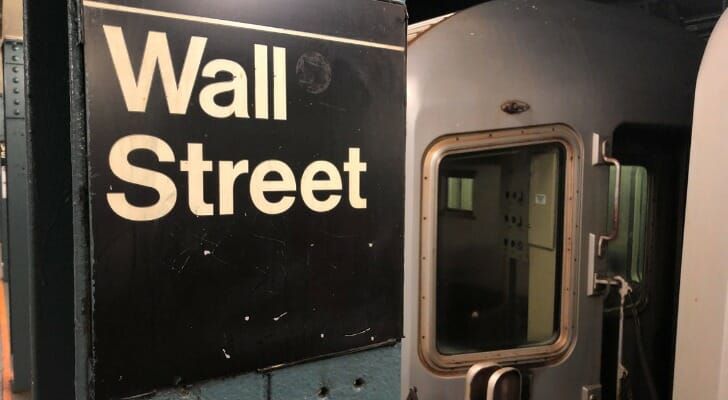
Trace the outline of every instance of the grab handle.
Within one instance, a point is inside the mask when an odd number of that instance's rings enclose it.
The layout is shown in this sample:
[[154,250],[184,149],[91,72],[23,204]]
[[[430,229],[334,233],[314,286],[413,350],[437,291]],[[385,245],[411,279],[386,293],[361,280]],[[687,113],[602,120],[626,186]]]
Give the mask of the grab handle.
[[617,238],[619,232],[620,214],[621,169],[621,163],[615,158],[607,155],[606,148],[607,141],[606,140],[601,143],[601,158],[605,163],[613,165],[615,168],[615,175],[616,173],[612,213],[612,228],[610,233],[600,235],[598,241],[597,256],[601,258],[603,256],[606,243]]

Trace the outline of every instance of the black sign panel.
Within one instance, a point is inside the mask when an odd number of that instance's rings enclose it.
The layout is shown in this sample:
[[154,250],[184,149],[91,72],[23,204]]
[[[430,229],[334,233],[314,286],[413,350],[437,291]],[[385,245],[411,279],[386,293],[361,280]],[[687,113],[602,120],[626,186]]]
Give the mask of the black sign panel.
[[159,1],[84,2],[84,27],[91,217],[93,304],[92,323],[96,399],[132,395],[156,388],[234,374],[388,342],[401,337],[403,259],[405,6],[375,0]]

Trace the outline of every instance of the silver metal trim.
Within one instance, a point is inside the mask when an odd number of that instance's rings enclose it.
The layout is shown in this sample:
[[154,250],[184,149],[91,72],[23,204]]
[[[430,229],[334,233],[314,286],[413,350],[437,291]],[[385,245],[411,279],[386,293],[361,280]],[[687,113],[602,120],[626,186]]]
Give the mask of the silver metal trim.
[[600,259],[604,254],[604,249],[606,242],[614,240],[618,237],[619,232],[620,212],[621,176],[621,164],[617,159],[607,155],[606,147],[607,141],[603,141],[601,144],[601,152],[603,160],[608,164],[612,164],[615,168],[615,186],[613,200],[612,225],[612,229],[610,233],[605,235],[600,235],[598,243],[597,254]]
[[[442,375],[463,375],[469,367],[479,362],[488,361],[516,364],[541,364],[558,360],[564,357],[573,346],[575,336],[576,312],[576,285],[580,244],[579,213],[581,205],[582,164],[583,144],[579,136],[574,130],[563,124],[487,132],[448,135],[436,139],[430,146],[423,158],[421,182],[420,253],[420,282],[419,297],[420,309],[418,343],[419,356],[424,365],[434,373]],[[562,272],[559,334],[553,342],[530,347],[454,355],[445,355],[438,352],[435,339],[435,292],[436,285],[435,262],[437,254],[436,241],[437,213],[437,179],[440,162],[446,155],[540,144],[560,143],[566,151],[565,164],[562,264]]]
[[519,381],[519,392],[516,398],[519,399],[521,398],[522,390],[522,376],[519,370],[515,368],[511,367],[504,367],[494,372],[489,379],[487,389],[486,396],[486,400],[498,400],[495,395],[495,390],[499,381],[506,375],[514,372],[517,374]]
[[601,390],[602,388],[601,384],[596,384],[594,385],[582,386],[581,396],[581,400],[602,400]]
[[621,276],[615,276],[614,279],[618,284],[620,297],[620,308],[618,342],[616,384],[616,391],[618,399],[621,399],[621,392],[622,394],[621,385],[622,379],[629,373],[623,363],[623,350],[624,342],[623,344],[624,332],[624,316],[625,300],[626,298],[632,290],[628,282]]
[[592,167],[603,163],[600,152],[600,144],[602,141],[601,136],[597,133],[592,133],[592,150],[591,155]]
[[601,294],[597,290],[598,281],[597,277],[596,266],[596,235],[593,233],[589,233],[588,253],[587,268],[587,296],[596,296]]
[[411,43],[421,35],[445,20],[455,15],[455,12],[436,17],[423,21],[409,25],[407,29],[407,41],[409,45]]
[[473,365],[468,371],[466,375],[465,385],[465,400],[472,400],[473,396],[472,389],[472,382],[478,374],[487,369],[493,369],[492,373],[501,368],[501,366],[495,363],[491,362],[482,362]]

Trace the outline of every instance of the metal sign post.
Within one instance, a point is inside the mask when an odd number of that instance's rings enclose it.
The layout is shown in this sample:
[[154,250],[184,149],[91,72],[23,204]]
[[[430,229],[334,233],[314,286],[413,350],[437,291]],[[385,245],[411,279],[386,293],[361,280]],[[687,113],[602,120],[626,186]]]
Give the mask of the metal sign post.
[[9,297],[11,336],[11,346],[14,373],[13,384],[13,391],[27,391],[31,385],[30,290],[30,279],[32,260],[30,245],[31,230],[29,217],[30,186],[28,168],[28,154],[26,132],[24,56],[22,41],[7,40],[3,42],[5,130],[7,170],[7,216],[9,236],[2,249],[7,252],[8,271],[9,279]]

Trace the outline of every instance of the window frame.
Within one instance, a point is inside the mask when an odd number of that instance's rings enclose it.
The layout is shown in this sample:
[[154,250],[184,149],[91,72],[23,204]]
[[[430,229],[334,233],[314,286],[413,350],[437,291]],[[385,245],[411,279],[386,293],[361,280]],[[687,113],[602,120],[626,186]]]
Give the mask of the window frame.
[[[579,247],[579,211],[581,207],[582,165],[583,145],[575,131],[563,124],[527,128],[447,135],[432,141],[423,158],[421,181],[420,253],[420,280],[418,350],[420,357],[429,369],[438,374],[464,373],[469,367],[479,362],[487,361],[512,364],[534,364],[554,361],[565,355],[574,342],[576,318],[576,288],[577,276],[576,251]],[[558,334],[554,342],[544,345],[453,355],[439,353],[436,342],[437,231],[439,203],[438,191],[440,162],[448,155],[520,147],[558,142],[564,149],[564,169],[563,214],[561,282]]]

